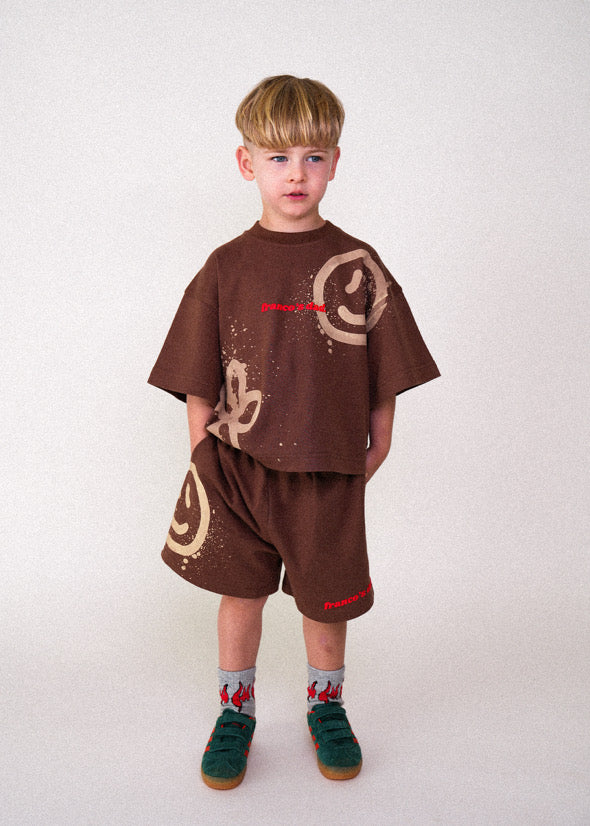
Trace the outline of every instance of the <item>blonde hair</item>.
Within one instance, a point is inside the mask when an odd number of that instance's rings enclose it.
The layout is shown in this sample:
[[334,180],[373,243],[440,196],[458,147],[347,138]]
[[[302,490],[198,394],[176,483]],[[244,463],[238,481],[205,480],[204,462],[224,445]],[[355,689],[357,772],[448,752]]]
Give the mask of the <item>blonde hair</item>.
[[299,78],[289,75],[280,75],[263,79],[242,101],[236,113],[236,125],[245,140],[261,148],[269,149],[296,146],[312,146],[325,149],[337,147],[344,120],[344,110],[338,98],[322,83],[306,78]]

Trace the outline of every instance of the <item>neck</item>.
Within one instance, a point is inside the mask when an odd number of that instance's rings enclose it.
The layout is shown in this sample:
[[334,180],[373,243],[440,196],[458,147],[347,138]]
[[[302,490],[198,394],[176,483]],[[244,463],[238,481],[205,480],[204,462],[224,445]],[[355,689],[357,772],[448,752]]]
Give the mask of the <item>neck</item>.
[[325,220],[318,214],[299,219],[280,218],[275,216],[269,215],[263,211],[263,213],[259,221],[260,226],[271,231],[289,233],[304,232],[320,228],[325,225]]

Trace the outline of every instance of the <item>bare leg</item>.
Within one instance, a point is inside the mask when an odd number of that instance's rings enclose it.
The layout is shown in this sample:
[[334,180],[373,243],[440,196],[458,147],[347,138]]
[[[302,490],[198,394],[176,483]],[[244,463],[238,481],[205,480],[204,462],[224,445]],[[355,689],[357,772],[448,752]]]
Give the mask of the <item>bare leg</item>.
[[303,616],[303,631],[309,665],[319,670],[336,671],[344,666],[347,622],[331,623],[320,623]]
[[262,613],[267,597],[256,599],[245,599],[223,596],[220,603],[218,617],[219,665],[222,670],[229,671],[241,671],[255,666],[262,632]]

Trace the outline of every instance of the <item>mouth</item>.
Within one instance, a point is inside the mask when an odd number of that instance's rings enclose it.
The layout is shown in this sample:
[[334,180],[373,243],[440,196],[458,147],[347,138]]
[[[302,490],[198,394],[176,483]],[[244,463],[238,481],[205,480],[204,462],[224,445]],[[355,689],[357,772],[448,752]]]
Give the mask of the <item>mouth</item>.
[[307,194],[302,192],[292,192],[286,194],[286,197],[291,200],[298,201],[303,199],[307,197]]

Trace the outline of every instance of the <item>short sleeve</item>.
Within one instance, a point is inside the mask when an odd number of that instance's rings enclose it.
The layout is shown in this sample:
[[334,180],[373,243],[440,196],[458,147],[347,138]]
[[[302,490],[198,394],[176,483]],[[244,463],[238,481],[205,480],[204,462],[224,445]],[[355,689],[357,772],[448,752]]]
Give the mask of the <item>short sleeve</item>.
[[367,339],[369,370],[370,400],[371,407],[386,399],[392,398],[409,389],[425,383],[439,376],[439,370],[424,341],[400,286],[387,274],[389,278],[387,298],[384,309],[373,329],[369,331]]
[[219,340],[219,326],[216,275],[214,261],[210,259],[186,290],[159,355],[148,380],[149,383],[170,393],[182,401],[186,401],[186,395],[196,395],[205,399],[213,406],[217,405],[223,378]]

